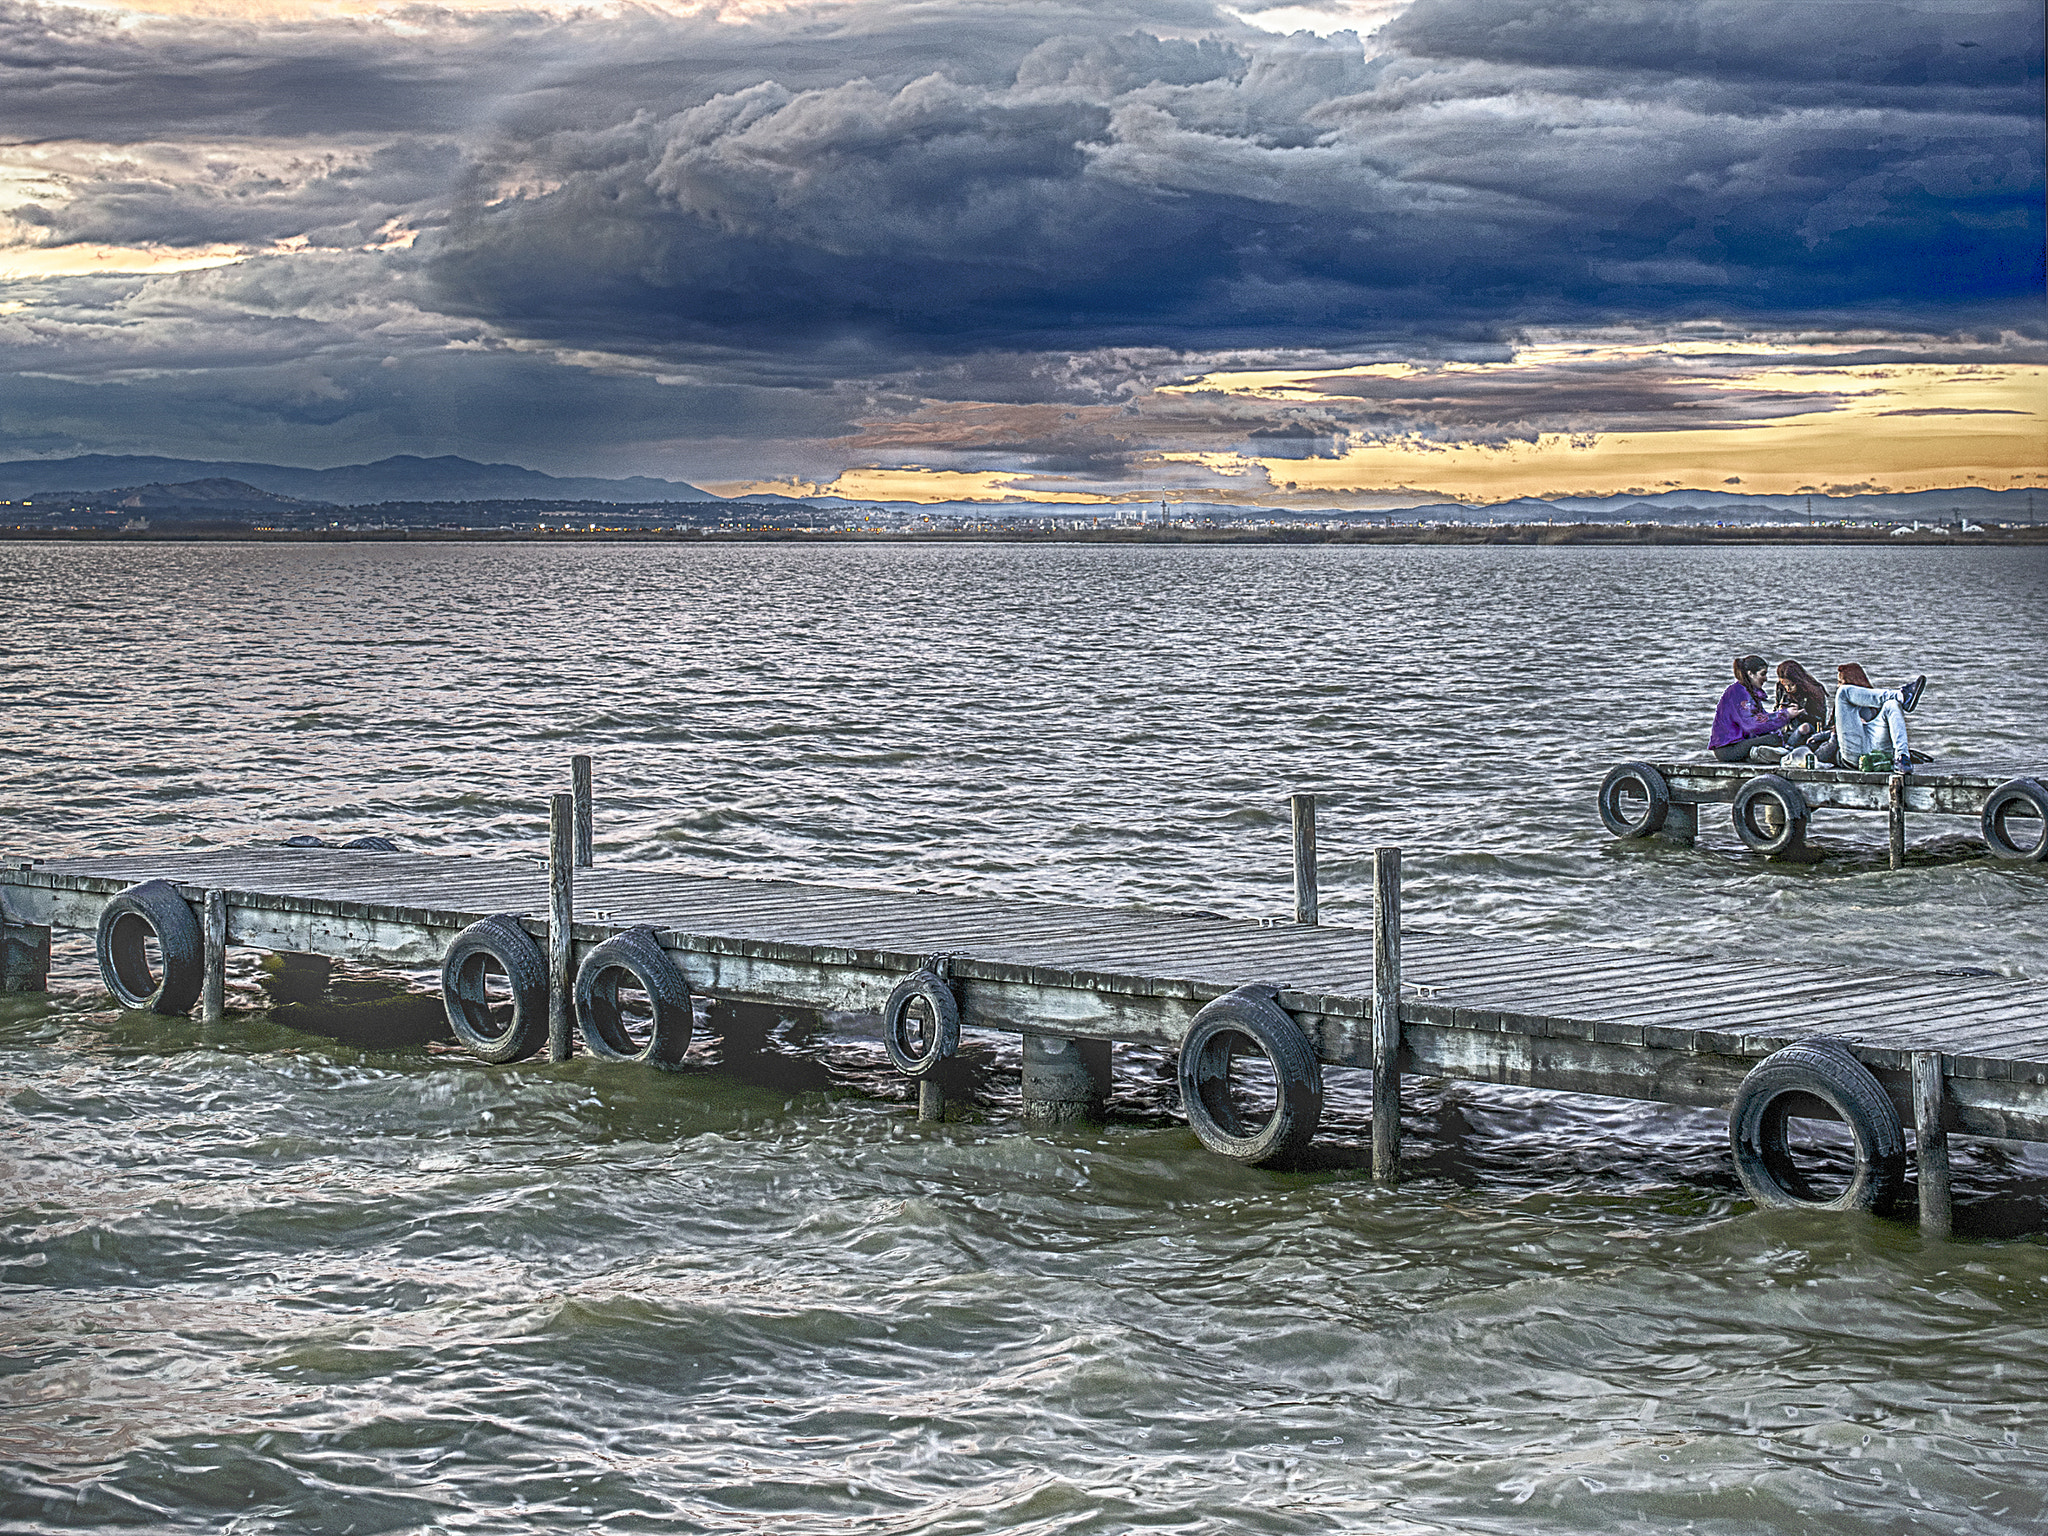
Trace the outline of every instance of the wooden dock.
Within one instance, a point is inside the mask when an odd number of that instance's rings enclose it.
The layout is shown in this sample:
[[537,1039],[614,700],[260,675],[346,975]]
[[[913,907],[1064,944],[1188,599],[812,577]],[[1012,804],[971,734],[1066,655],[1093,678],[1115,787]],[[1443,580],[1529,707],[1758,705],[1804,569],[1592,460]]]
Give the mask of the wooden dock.
[[1930,763],[1909,774],[1866,773],[1835,767],[1796,767],[1763,763],[1724,763],[1710,758],[1623,763],[1610,771],[1600,789],[1598,810],[1605,825],[1620,838],[1658,836],[1685,843],[1696,840],[1702,806],[1727,804],[1734,832],[1745,845],[1768,856],[1803,858],[1811,813],[1830,808],[1885,813],[1892,867],[1902,866],[1907,842],[1907,814],[1972,818],[1993,856],[2017,862],[2048,862],[2048,775],[2005,764],[1968,761]]
[[902,980],[941,955],[965,1028],[1010,1031],[1041,1040],[1138,1042],[1173,1049],[1204,1006],[1248,982],[1274,983],[1277,1003],[1328,1067],[1371,1068],[1375,1061],[1375,986],[1399,1005],[1380,1019],[1378,1060],[1398,1050],[1398,1072],[1718,1109],[1729,1105],[1762,1059],[1815,1036],[1842,1039],[1922,1141],[1922,1203],[1931,1196],[1926,1156],[1949,1133],[2048,1141],[2048,986],[1966,971],[1833,971],[1546,942],[1489,940],[1410,929],[1386,935],[1377,967],[1371,930],[687,875],[662,869],[575,868],[573,922],[550,936],[550,910],[568,888],[540,862],[273,846],[8,862],[0,868],[9,985],[36,986],[34,953],[52,928],[94,929],[108,900],[143,881],[166,880],[216,931],[214,942],[409,966],[437,963],[460,932],[490,914],[512,914],[543,946],[555,937],[569,963],[618,933],[649,924],[698,997],[795,1009],[878,1012]]

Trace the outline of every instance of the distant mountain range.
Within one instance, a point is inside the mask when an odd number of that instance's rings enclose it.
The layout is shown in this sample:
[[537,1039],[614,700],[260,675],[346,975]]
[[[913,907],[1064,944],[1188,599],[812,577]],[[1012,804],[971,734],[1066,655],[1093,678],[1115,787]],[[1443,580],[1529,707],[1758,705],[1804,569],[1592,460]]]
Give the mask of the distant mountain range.
[[157,511],[174,509],[186,513],[273,512],[282,514],[336,511],[330,504],[310,502],[265,491],[241,481],[216,477],[177,484],[155,483],[96,491],[37,492],[32,495],[53,501],[82,501],[104,511]]
[[[638,477],[618,479],[559,477],[509,464],[483,464],[458,457],[395,456],[372,463],[317,470],[255,463],[220,463],[134,455],[89,455],[0,463],[0,501],[41,495],[90,497],[97,503],[145,510],[177,507],[284,511],[286,502],[309,504],[306,509],[364,507],[393,502],[427,503],[548,501],[614,504],[715,503],[725,499],[684,482]],[[2029,492],[1969,486],[1920,492],[1845,496],[1761,495],[1699,490],[1602,497],[1523,498],[1487,506],[1448,502],[1397,507],[1332,505],[1313,509],[1190,501],[1168,502],[1172,519],[1375,520],[1520,523],[1550,521],[1691,523],[1819,520],[2029,520],[2034,514]],[[1045,519],[1158,520],[1158,503],[877,502],[830,496],[798,499],[765,492],[746,501],[828,511],[881,508],[917,515],[974,520]],[[2048,521],[2048,491],[2039,495],[2041,516]]]
[[257,463],[196,461],[150,456],[94,454],[61,459],[0,462],[0,499],[15,499],[47,492],[90,493],[149,485],[181,487],[204,481],[235,481],[273,495],[339,506],[360,506],[392,501],[441,501],[551,499],[610,502],[713,501],[721,499],[688,483],[641,477],[611,479],[558,477],[508,464],[483,464],[458,457],[395,456],[371,463],[316,470]]

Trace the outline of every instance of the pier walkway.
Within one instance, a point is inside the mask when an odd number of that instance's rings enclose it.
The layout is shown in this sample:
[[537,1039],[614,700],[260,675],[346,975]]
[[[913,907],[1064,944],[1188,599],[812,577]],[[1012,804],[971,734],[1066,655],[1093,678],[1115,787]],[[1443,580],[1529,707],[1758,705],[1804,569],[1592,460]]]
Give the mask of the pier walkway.
[[[1993,1137],[2048,1141],[2048,986],[1962,970],[1828,970],[1547,942],[1521,942],[1397,929],[1399,1072],[1703,1107],[1726,1107],[1762,1058],[1815,1035],[1844,1040],[1911,1126]],[[636,925],[651,925],[695,994],[718,1000],[817,1010],[880,1011],[897,982],[943,954],[963,1026],[1047,1037],[1176,1045],[1204,1005],[1247,982],[1268,982],[1323,1064],[1370,1068],[1374,1061],[1375,937],[1370,930],[688,875],[659,868],[576,868],[569,959]],[[402,966],[435,965],[462,930],[489,914],[512,914],[545,947],[550,939],[550,868],[534,861],[270,846],[5,862],[0,870],[14,985],[22,985],[22,949],[53,928],[94,929],[108,900],[143,881],[170,881],[196,910],[224,910],[225,942]]]

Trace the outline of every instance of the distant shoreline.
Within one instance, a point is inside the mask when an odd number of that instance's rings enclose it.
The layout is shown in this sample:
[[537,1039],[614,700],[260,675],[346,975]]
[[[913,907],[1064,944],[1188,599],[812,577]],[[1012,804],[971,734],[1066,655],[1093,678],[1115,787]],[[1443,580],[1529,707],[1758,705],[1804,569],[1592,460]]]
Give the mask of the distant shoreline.
[[1332,528],[1161,528],[1045,529],[1025,527],[934,530],[838,530],[681,528],[582,530],[419,528],[349,529],[58,529],[0,528],[0,541],[117,544],[531,543],[708,545],[727,544],[839,544],[1276,545],[1675,546],[1950,545],[1991,547],[2048,545],[2048,526],[1989,527],[1969,534],[1949,528],[1810,526],[1595,524],[1460,524],[1344,526]]

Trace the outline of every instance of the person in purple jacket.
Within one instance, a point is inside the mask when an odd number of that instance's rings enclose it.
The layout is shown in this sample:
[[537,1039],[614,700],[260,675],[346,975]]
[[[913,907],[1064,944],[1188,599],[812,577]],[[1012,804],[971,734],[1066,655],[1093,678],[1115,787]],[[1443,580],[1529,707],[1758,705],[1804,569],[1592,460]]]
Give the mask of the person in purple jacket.
[[[1709,743],[1715,757],[1724,762],[1747,761],[1755,748],[1782,749],[1784,728],[1801,715],[1797,707],[1767,712],[1764,705],[1764,687],[1768,674],[1768,662],[1760,655],[1745,655],[1734,659],[1735,681],[1725,690],[1719,702]],[[1775,754],[1759,761],[1777,761]]]

